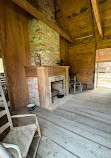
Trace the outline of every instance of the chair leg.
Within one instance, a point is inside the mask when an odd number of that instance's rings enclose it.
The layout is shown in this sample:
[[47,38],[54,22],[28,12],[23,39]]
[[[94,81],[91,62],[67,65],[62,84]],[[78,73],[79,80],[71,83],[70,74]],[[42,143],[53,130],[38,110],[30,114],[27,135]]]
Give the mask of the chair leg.
[[52,95],[52,103],[54,103],[54,99]]
[[41,138],[41,133],[39,125],[38,125],[37,129],[39,137]]
[[36,157],[38,148],[40,142],[40,138],[38,138],[38,139],[35,150],[33,157],[34,158]]
[[76,91],[76,84],[74,84],[74,94]]
[[69,91],[71,94],[71,86],[69,86]]
[[83,85],[81,85],[80,89],[81,93],[83,89]]
[[37,152],[40,141],[41,137],[41,133],[39,123],[37,129],[37,130],[39,138],[38,139],[35,150],[33,157],[34,158],[36,157]]

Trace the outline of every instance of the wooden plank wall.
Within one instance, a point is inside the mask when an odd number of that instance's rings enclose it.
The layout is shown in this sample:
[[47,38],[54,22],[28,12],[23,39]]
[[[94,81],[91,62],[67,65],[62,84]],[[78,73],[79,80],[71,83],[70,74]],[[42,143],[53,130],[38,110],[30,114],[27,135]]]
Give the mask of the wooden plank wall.
[[2,58],[2,53],[0,48],[0,58]]
[[96,62],[109,62],[107,61],[111,62],[111,48],[106,48],[102,49],[98,49],[96,52]]
[[27,83],[25,75],[25,71],[24,66],[29,64],[30,62],[30,51],[28,37],[28,21],[26,13],[21,9],[15,5],[9,0],[0,0],[0,42],[2,53],[2,57],[4,60],[5,72],[7,77],[9,93],[11,104],[11,106],[12,108],[19,107],[23,106],[27,104],[29,100],[28,95],[28,90]]
[[92,88],[93,88],[93,82],[94,66],[94,62],[95,56],[94,51],[95,47],[94,49],[94,43],[89,43],[87,44],[82,44],[69,47],[69,63],[71,66],[70,73],[72,74],[76,74],[77,80],[78,81],[83,83],[87,83],[89,89]]
[[[75,40],[75,44],[73,45],[68,44],[68,63],[71,67],[71,73],[77,73],[77,80],[81,82],[85,82],[88,83],[88,88],[93,88],[95,65],[96,50],[101,49],[107,48],[111,48],[111,1],[109,0],[98,0],[99,7],[104,37],[102,40],[99,34],[94,16],[93,11],[91,11],[91,6],[89,0],[84,0],[76,1],[68,0],[70,1],[65,1],[62,7],[66,8],[66,7],[70,8],[64,14],[64,18],[66,18],[68,25],[70,29],[69,31],[71,36],[76,39]],[[67,26],[63,26],[64,22],[63,23],[64,20],[61,15],[61,8],[57,8],[56,16],[59,24],[64,27],[64,30],[67,30]],[[61,52],[63,55],[63,50]],[[63,0],[60,1],[63,2]]]
[[62,59],[64,64],[64,65],[68,65],[68,44],[67,40],[66,40],[62,37],[60,37],[60,59]]

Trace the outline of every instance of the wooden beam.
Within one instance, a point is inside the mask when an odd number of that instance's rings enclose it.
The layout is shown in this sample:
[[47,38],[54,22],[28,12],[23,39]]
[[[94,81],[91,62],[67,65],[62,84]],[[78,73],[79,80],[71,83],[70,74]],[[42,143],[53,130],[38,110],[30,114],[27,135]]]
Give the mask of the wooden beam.
[[75,41],[78,40],[88,38],[94,36],[92,35],[87,35],[89,36],[85,36],[78,38],[76,38]]
[[101,22],[100,15],[99,11],[98,4],[97,0],[91,0],[92,5],[95,17],[98,29],[99,33],[101,37],[102,38],[103,38],[103,34]]
[[97,73],[96,71],[97,75],[96,78],[97,76],[96,81],[96,89],[98,86],[98,76],[99,70],[98,72],[99,66],[99,61],[97,64]]
[[25,0],[10,0],[12,1],[19,6],[32,15],[36,18],[44,23],[51,28],[56,32],[66,39],[72,43],[74,43],[74,42],[69,35],[66,34],[62,29],[57,26],[58,25],[45,17],[47,16],[44,15],[38,10],[34,7],[28,2]]

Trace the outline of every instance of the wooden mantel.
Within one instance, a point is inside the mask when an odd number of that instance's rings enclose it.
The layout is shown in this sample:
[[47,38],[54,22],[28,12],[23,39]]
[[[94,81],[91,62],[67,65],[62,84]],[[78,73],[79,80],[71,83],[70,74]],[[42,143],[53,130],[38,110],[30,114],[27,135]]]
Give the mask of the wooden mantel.
[[39,96],[40,106],[47,107],[45,106],[49,106],[50,102],[50,98],[49,83],[49,77],[54,76],[64,75],[65,77],[65,83],[66,91],[66,95],[69,94],[69,66],[56,66],[50,65],[46,66],[48,65],[45,65],[41,66],[27,66],[25,67],[26,77],[36,77],[38,78],[38,82]]

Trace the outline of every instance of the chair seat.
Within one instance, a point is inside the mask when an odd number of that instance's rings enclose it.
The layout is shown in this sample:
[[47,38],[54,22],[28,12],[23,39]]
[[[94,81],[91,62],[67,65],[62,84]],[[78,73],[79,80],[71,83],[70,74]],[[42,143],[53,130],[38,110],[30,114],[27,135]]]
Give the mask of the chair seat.
[[[19,148],[21,152],[23,158],[25,158],[26,157],[29,150],[29,148],[33,139],[35,132],[37,128],[37,125],[36,124],[33,124],[24,126],[16,127],[15,127],[11,130],[10,131],[3,141],[3,143],[12,144],[17,145]],[[17,158],[18,158],[16,151],[17,150],[12,149],[8,149],[9,152]]]

